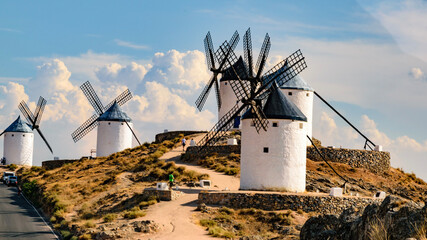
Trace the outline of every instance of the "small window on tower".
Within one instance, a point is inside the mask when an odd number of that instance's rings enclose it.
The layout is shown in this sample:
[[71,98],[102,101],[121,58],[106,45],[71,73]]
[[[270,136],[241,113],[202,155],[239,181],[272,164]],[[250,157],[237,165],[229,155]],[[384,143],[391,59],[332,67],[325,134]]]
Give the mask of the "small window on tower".
[[264,153],[268,153],[269,152],[269,148],[268,147],[264,147],[263,150]]
[[25,137],[25,134],[23,134],[23,137]]
[[302,129],[303,129],[303,123],[299,123],[299,128]]
[[124,125],[124,123],[121,123],[121,125]]
[[109,125],[111,125],[110,121],[108,124]]
[[250,126],[253,127],[255,127],[255,122],[253,121],[252,120]]
[[309,97],[309,93],[306,93],[306,96]]
[[227,85],[227,82],[225,82],[224,85]]
[[272,125],[272,127],[278,127],[278,122],[273,122]]
[[292,94],[292,92],[288,92],[288,95],[291,96]]
[[14,137],[14,134],[12,134],[12,137]]

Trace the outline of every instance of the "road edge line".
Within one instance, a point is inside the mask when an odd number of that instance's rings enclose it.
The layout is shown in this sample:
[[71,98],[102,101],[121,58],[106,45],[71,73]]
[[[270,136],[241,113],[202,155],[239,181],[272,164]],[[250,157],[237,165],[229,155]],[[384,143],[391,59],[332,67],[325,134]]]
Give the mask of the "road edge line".
[[42,220],[50,230],[56,238],[56,239],[60,240],[59,239],[57,235],[50,226],[44,219],[38,211],[32,204],[24,195],[25,194],[21,193],[22,196],[26,201],[36,212]]

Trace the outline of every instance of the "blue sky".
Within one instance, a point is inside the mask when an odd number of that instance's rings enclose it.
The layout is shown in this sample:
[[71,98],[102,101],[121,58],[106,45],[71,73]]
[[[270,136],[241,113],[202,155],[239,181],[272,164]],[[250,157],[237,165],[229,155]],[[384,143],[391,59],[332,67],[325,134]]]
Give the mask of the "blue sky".
[[[247,28],[251,27],[254,52],[258,52],[267,31],[272,42],[268,67],[300,48],[307,59],[308,67],[301,75],[325,98],[331,102],[376,142],[392,153],[392,164],[427,179],[426,168],[427,141],[424,124],[427,114],[427,103],[425,93],[427,89],[426,65],[427,5],[425,1],[416,0],[396,1],[359,1],[95,1],[0,1],[0,101],[0,126],[6,127],[18,116],[17,103],[27,99],[33,108],[40,94],[49,101],[41,127],[51,141],[56,155],[62,158],[74,158],[86,155],[95,144],[96,130],[75,145],[69,135],[94,112],[77,87],[90,79],[105,104],[128,86],[134,94],[134,99],[123,107],[134,120],[135,128],[144,142],[153,140],[155,134],[166,129],[209,129],[216,119],[215,99],[211,95],[204,111],[200,113],[195,109],[194,102],[209,77],[203,53],[203,38],[210,30],[216,47],[237,29],[242,37]],[[327,145],[360,148],[364,142],[316,99],[313,133]],[[35,164],[53,157],[36,137]],[[242,54],[242,46],[240,42],[235,52]]]

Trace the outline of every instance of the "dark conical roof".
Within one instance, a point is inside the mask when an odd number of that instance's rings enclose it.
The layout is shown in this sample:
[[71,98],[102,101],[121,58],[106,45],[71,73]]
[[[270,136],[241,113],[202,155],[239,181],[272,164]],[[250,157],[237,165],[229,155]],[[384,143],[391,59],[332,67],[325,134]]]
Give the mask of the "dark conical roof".
[[124,122],[124,121],[128,122],[132,121],[130,117],[125,113],[123,112],[117,102],[114,102],[114,104],[98,118],[98,121],[115,121]]
[[20,116],[18,116],[18,118],[7,128],[6,128],[4,132],[18,132],[31,133],[32,131],[31,126],[25,122],[21,120]]
[[[271,92],[263,108],[264,113],[267,119],[287,119],[292,120],[307,121],[306,117],[299,109],[296,105],[289,100],[287,98],[280,90],[275,83],[271,88]],[[253,118],[253,114],[250,108],[241,118],[244,119]]]
[[240,79],[245,80],[248,78],[247,73],[247,67],[242,58],[243,57],[239,57],[238,61],[234,64],[233,63],[234,70],[230,67],[226,69],[221,78],[220,81],[236,80],[238,79],[236,74],[235,71],[239,74]]
[[294,89],[301,90],[314,91],[314,89],[303,80],[303,78],[298,75],[296,76],[287,82],[283,84],[280,88],[283,89]]

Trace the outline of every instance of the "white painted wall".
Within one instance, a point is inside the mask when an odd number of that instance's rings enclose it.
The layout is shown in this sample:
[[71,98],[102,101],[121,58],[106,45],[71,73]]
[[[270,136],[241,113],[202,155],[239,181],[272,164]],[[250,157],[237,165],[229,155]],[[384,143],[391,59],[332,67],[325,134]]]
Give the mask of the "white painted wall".
[[33,159],[34,133],[12,132],[7,132],[3,134],[4,138],[4,149],[3,154],[6,159],[8,165],[9,164],[25,165],[32,166]]
[[[269,127],[267,132],[262,131],[258,134],[254,127],[250,126],[252,119],[243,119],[242,124],[241,149],[241,168],[240,189],[253,189],[262,190],[277,189],[294,192],[301,192],[305,191],[306,175],[306,141],[305,130],[306,122],[278,119],[269,119]],[[263,152],[263,147],[268,147],[270,152],[266,153]],[[278,122],[278,127],[272,127],[272,122]],[[300,129],[300,123],[303,123],[303,129]]]
[[[312,137],[312,129],[313,107],[313,99],[314,94],[312,91],[293,89],[281,89],[282,93],[284,93],[288,99],[292,101],[301,111],[307,118],[307,122],[306,133],[311,139]],[[306,137],[307,146],[311,145],[311,143]],[[289,95],[289,92],[292,92],[292,95]]]
[[231,110],[237,102],[237,98],[234,92],[229,83],[229,81],[221,81],[220,84],[220,94],[222,102],[221,107],[219,110],[218,116],[218,120],[222,118],[225,114]]
[[[111,121],[100,121],[98,126],[97,133],[97,157],[101,157],[110,155],[110,154],[118,152],[128,148],[132,148],[132,138],[133,136],[131,131],[125,122]],[[129,123],[130,126],[133,127],[133,123]]]

